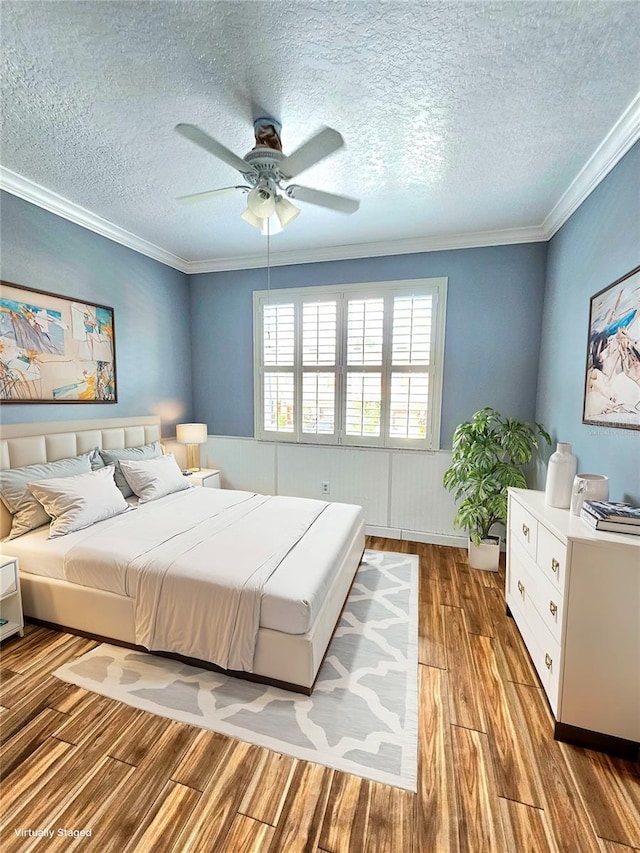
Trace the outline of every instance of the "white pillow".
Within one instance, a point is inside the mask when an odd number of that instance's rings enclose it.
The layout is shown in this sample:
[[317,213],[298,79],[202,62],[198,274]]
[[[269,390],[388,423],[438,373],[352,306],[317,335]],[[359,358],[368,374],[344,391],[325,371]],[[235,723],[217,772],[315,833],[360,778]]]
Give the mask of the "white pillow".
[[69,477],[53,478],[27,484],[27,488],[42,505],[49,516],[53,518],[50,528],[49,538],[55,538],[87,527],[99,521],[107,519],[131,509],[114,482],[114,465]]
[[120,466],[123,474],[133,491],[139,498],[138,503],[142,504],[165,496],[169,494],[194,487],[182,473],[172,454],[168,453],[159,457],[142,461],[120,460]]
[[59,478],[76,475],[91,471],[95,451],[77,457],[67,458],[48,463],[38,463],[17,468],[0,471],[0,497],[13,516],[12,527],[8,539],[12,539],[48,523],[52,521],[41,505],[28,490],[27,483],[53,478]]

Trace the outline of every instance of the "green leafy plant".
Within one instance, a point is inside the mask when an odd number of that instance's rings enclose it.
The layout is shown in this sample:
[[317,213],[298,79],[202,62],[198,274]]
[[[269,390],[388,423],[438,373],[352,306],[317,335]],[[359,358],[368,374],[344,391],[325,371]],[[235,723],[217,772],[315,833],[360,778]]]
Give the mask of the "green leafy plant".
[[475,545],[487,538],[493,525],[499,522],[507,523],[507,487],[527,488],[527,484],[521,466],[530,462],[542,439],[551,445],[551,438],[540,423],[527,424],[514,418],[504,417],[493,408],[485,407],[455,429],[453,436],[451,465],[444,474],[443,485],[452,492],[459,503],[454,522],[455,526],[465,529]]

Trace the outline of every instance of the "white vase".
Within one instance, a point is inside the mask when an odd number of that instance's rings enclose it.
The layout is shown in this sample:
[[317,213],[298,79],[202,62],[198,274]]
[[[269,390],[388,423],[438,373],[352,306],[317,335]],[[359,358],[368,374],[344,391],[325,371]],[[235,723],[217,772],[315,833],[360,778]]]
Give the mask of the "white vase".
[[469,564],[471,568],[487,571],[492,571],[497,572],[499,567],[500,545],[500,537],[492,537],[482,540],[479,545],[474,544],[470,537],[468,541],[468,552]]
[[549,507],[570,508],[573,483],[577,468],[577,459],[571,452],[572,448],[571,443],[557,443],[556,451],[550,457],[548,466],[545,493],[545,502]]
[[574,479],[571,498],[571,513],[579,516],[585,500],[598,500],[607,501],[609,496],[609,478],[603,475],[591,474],[577,474]]

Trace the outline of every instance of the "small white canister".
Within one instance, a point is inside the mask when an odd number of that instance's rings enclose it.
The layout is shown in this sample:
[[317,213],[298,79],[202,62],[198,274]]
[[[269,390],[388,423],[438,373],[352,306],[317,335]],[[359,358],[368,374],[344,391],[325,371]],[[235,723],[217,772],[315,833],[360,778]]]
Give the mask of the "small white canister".
[[609,496],[609,478],[603,475],[593,474],[577,474],[574,479],[572,490],[570,512],[575,515],[580,515],[583,504],[585,500],[596,500],[607,501]]

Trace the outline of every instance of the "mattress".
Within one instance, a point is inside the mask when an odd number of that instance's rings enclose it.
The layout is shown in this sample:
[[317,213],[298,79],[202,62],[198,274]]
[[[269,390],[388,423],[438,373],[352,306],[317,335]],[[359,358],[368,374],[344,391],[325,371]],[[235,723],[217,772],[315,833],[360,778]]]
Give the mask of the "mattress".
[[[362,523],[362,508],[354,505],[331,503],[285,558],[264,585],[260,609],[259,626],[292,634],[303,634],[309,631],[323,603],[358,528]],[[19,558],[20,571],[50,578],[65,580],[64,561],[68,552],[78,544],[89,544],[98,527],[102,531],[118,524],[119,518],[104,521],[89,528],[52,540],[48,540],[48,525],[16,539],[2,543],[3,553]],[[125,593],[119,578],[91,573],[91,585],[103,590]],[[169,501],[179,500],[182,492],[139,507],[134,513],[126,514],[129,524],[137,513],[153,513],[155,508]],[[225,490],[202,490],[209,495],[212,507],[225,498]]]

